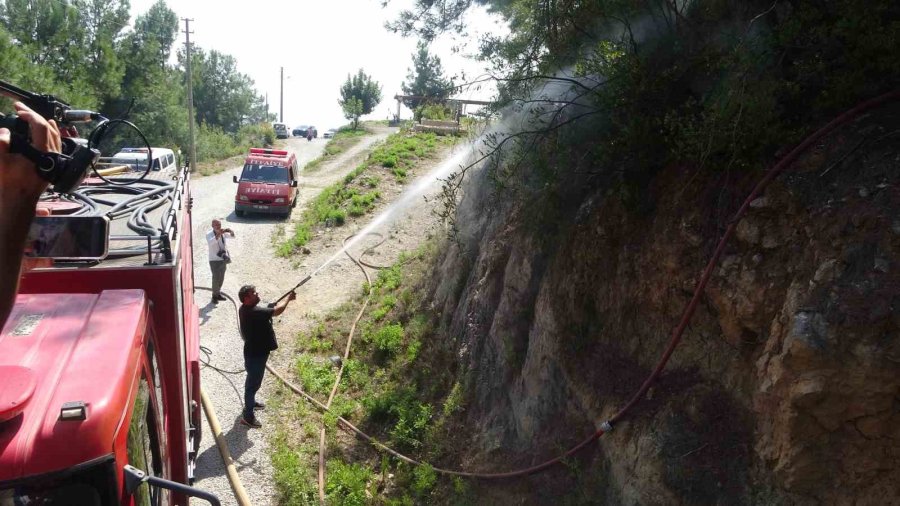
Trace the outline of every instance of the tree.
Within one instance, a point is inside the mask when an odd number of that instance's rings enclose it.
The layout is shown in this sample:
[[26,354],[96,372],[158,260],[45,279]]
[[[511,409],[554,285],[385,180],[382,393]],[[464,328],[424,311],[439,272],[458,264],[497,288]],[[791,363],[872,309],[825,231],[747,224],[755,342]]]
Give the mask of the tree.
[[340,89],[341,98],[339,103],[347,119],[353,121],[353,129],[357,128],[360,116],[371,113],[381,100],[381,93],[382,89],[380,84],[367,75],[366,75],[361,68],[355,76],[348,75],[347,79]]
[[[192,54],[192,64],[194,91],[194,104],[196,117],[198,122],[220,127],[225,131],[231,133],[237,132],[240,127],[264,116],[260,106],[262,99],[256,93],[253,87],[254,82],[246,75],[238,72],[235,57],[212,50],[207,53],[197,47]],[[179,51],[179,59],[183,61],[184,53]]]
[[144,51],[153,55],[154,61],[159,67],[167,64],[171,51],[171,47],[175,40],[178,30],[178,18],[175,12],[168,8],[163,0],[158,0],[145,14],[138,16],[135,22],[133,44],[142,47]]
[[358,123],[358,119],[362,114],[363,107],[360,99],[351,96],[350,98],[342,102],[341,105],[345,118],[353,122],[353,128],[356,129]]
[[[401,86],[404,94],[409,95],[443,98],[448,97],[453,86],[453,80],[444,77],[440,58],[429,53],[427,44],[419,41],[416,53],[412,55],[413,67],[408,69],[409,72],[406,79]],[[424,101],[420,99],[404,99],[404,104],[411,109],[416,110]]]
[[90,75],[90,83],[104,103],[112,99],[118,98],[121,93],[121,81],[124,75],[125,67],[122,52],[122,32],[128,25],[130,16],[129,12],[130,6],[128,0],[75,0],[72,5],[79,10],[85,33],[84,42],[87,56],[85,62],[71,63],[85,66]]

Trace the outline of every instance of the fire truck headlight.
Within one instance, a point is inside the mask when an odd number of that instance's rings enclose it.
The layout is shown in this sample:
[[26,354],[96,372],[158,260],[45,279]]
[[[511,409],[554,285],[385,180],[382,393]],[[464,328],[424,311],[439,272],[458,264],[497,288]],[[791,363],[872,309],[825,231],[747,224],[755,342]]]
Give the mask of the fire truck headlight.
[[285,201],[285,199],[283,198],[277,198],[273,201],[276,203],[284,203]]
[[245,201],[249,200],[247,196],[245,195],[241,195],[240,197],[239,195],[239,200],[244,201]]

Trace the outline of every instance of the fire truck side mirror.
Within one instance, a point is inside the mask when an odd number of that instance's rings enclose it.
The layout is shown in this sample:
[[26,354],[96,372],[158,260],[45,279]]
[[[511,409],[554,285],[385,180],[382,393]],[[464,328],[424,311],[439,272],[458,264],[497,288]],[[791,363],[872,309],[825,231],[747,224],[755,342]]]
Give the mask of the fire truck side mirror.
[[206,501],[215,506],[221,506],[219,499],[214,495],[208,492],[176,482],[147,475],[144,471],[129,465],[124,465],[124,482],[126,491],[130,496],[135,492],[140,485],[146,482],[150,486],[154,486],[181,493],[191,497],[195,497]]
[[238,175],[233,175],[233,181],[234,183],[238,183],[239,182],[237,176]]
[[291,183],[291,187],[297,188],[296,187],[298,186],[298,182],[297,180],[293,180]]

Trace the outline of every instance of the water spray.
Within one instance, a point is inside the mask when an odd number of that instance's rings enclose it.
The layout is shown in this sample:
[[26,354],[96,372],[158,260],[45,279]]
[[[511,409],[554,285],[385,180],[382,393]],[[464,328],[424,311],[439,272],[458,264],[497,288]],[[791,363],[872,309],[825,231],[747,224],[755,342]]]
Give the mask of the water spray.
[[275,302],[276,304],[317,275],[325,268],[356,243],[363,237],[370,234],[373,230],[384,223],[399,210],[407,206],[416,197],[423,193],[436,181],[444,177],[463,160],[471,154],[471,149],[462,149],[447,160],[438,165],[435,169],[419,179],[393,203],[349,240],[345,242],[341,248],[311,273],[305,277],[292,288],[279,297]]

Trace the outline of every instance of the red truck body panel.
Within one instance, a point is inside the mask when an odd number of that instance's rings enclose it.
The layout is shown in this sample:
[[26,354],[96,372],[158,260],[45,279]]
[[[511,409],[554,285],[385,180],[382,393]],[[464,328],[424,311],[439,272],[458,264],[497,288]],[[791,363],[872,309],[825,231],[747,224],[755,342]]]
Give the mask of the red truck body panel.
[[[189,177],[186,168],[176,183],[171,208],[159,208],[167,224],[152,249],[150,239],[135,241],[148,247],[142,255],[105,260],[96,265],[60,265],[32,270],[22,277],[16,303],[0,337],[0,366],[11,365],[31,369],[38,385],[21,415],[0,423],[0,484],[66,470],[95,460],[115,457],[117,494],[122,504],[130,504],[132,499],[123,489],[123,465],[129,462],[126,447],[129,426],[142,372],[147,375],[149,355],[155,358],[159,379],[150,381],[161,390],[148,395],[161,406],[155,422],[161,446],[163,476],[167,479],[189,485],[201,431],[198,310],[194,298]],[[86,420],[59,421],[62,403],[82,400],[87,406]],[[170,494],[171,504],[188,504],[187,498],[178,492]],[[145,347],[152,342],[152,355]]]
[[[20,417],[0,430],[0,482],[62,470],[113,453],[114,441],[128,404],[135,378],[135,363],[139,359],[148,317],[147,301],[142,290],[111,290],[98,294],[31,294],[18,297],[9,319],[0,336],[0,365],[20,365],[34,372],[37,383],[36,390]],[[59,419],[63,403],[79,400],[87,405],[86,420],[63,421]]]

